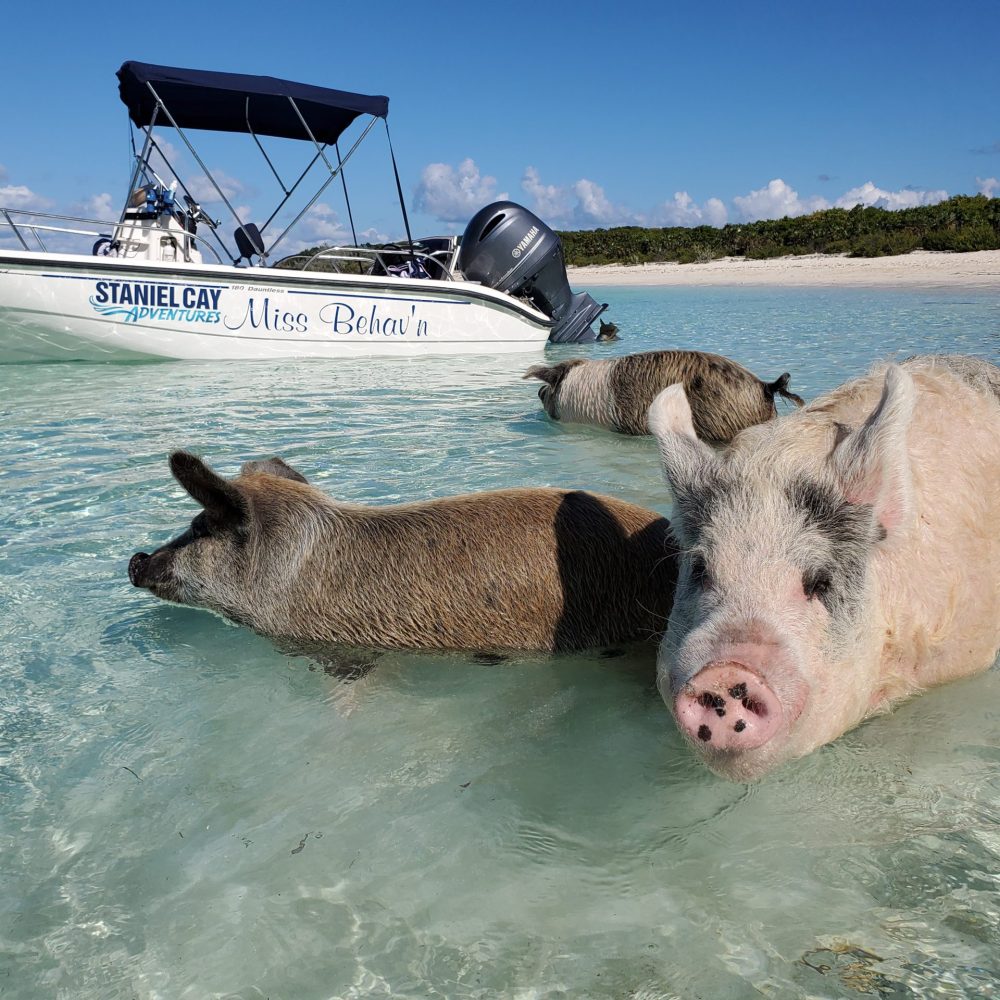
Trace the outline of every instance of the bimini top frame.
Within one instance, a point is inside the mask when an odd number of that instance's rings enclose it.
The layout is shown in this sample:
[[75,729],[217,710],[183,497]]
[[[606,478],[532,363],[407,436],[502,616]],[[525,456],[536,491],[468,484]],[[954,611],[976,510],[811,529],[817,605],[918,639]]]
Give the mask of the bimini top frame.
[[[119,93],[132,121],[146,136],[142,154],[136,154],[136,166],[129,188],[130,195],[142,174],[152,170],[148,161],[154,149],[166,162],[193,204],[194,200],[156,142],[152,133],[157,124],[174,128],[237,223],[237,246],[242,256],[232,258],[237,264],[249,249],[264,259],[315,203],[339,173],[343,179],[343,167],[377,121],[384,120],[407,238],[412,243],[398,171],[388,132],[388,98],[344,92],[269,77],[176,68],[129,61],[118,70]],[[260,228],[243,221],[184,133],[185,129],[249,134],[253,138],[285,194],[275,210]],[[290,189],[279,176],[259,141],[259,135],[310,141],[317,152]],[[263,233],[319,158],[326,164],[329,176],[301,212],[277,237],[265,244]],[[343,159],[339,152],[339,139],[347,128],[363,114],[372,118]],[[336,166],[326,154],[331,145],[336,152]]]

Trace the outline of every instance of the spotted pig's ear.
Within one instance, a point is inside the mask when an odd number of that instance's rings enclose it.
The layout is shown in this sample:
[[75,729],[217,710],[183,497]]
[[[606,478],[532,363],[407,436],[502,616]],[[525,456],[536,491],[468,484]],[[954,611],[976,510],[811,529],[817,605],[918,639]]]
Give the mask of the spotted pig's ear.
[[890,537],[909,517],[912,510],[912,482],[907,440],[914,407],[916,392],[912,377],[899,365],[891,365],[887,370],[880,400],[863,424],[843,437],[835,447],[830,457],[831,465],[848,502],[872,506],[876,519]]

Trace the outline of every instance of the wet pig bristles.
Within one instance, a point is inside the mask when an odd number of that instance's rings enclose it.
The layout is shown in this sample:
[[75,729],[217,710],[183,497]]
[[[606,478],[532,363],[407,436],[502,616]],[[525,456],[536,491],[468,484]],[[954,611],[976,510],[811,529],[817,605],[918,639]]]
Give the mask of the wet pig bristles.
[[202,509],[183,533],[151,553],[137,552],[128,566],[131,582],[165,600],[211,609],[262,634],[302,642],[341,643],[356,647],[498,651],[583,649],[658,637],[666,626],[676,580],[676,551],[669,523],[659,514],[619,500],[584,492],[555,489],[512,489],[385,507],[340,503],[308,483],[303,475],[279,458],[245,464],[235,479],[221,477],[193,454],[175,451],[169,462],[174,477]]
[[534,365],[522,377],[542,380],[538,393],[547,414],[556,420],[596,425],[627,434],[640,435],[649,433],[647,421],[648,408],[659,392],[673,384],[682,383],[691,406],[695,430],[701,439],[717,445],[727,443],[744,428],[770,420],[776,415],[775,396],[781,396],[801,407],[804,401],[789,390],[790,373],[784,373],[772,382],[764,382],[744,367],[720,355],[696,351],[654,351],[601,360],[570,359],[553,365]]

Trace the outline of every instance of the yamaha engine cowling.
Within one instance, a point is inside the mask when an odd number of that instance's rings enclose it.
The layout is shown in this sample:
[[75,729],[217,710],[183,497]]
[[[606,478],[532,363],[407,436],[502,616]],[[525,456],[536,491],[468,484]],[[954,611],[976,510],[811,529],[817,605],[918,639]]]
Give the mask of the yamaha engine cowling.
[[560,343],[573,342],[588,343],[597,340],[591,325],[607,306],[599,304],[587,293],[573,293],[568,283],[560,239],[548,226],[527,209],[510,201],[500,201],[487,206],[478,212],[469,223],[462,238],[457,264],[467,280],[477,281],[491,288],[527,299],[555,322],[548,340]]

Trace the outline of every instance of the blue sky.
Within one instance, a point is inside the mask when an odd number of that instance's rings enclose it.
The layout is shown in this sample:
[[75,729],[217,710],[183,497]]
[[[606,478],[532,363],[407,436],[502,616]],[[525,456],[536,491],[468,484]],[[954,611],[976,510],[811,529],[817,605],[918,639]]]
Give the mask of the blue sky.
[[[5,9],[0,81],[0,205],[50,211],[95,209],[116,216],[130,175],[127,119],[114,72],[127,59],[187,67],[262,74],[390,97],[390,125],[415,235],[459,231],[479,206],[506,194],[560,228],[738,222],[858,203],[903,207],[962,193],[1000,194],[1000,1],[812,3],[577,3],[572,4],[396,3],[195,4],[182,1],[171,5],[17,3]],[[402,231],[382,126],[367,139],[347,175],[357,227],[373,236],[397,237]],[[196,145],[250,219],[263,220],[279,197],[276,186],[251,141],[194,134]],[[288,248],[344,235],[346,215],[338,186],[330,188]],[[307,149],[275,140],[267,148],[293,177]],[[168,129],[161,134],[177,149],[182,146]]]

